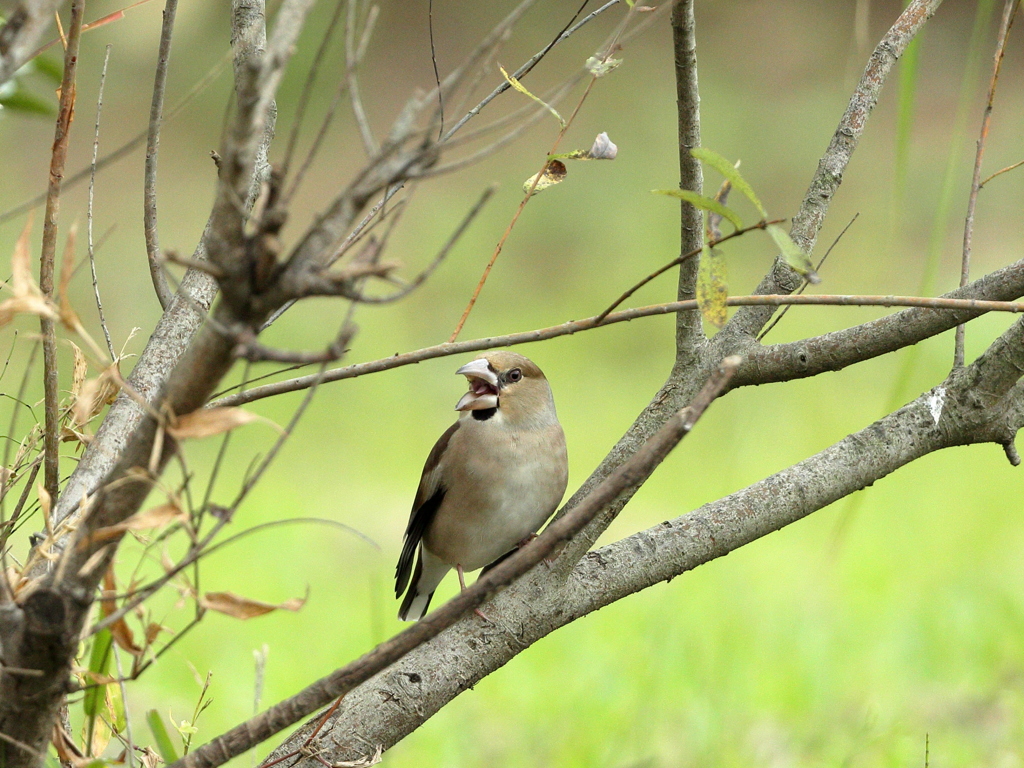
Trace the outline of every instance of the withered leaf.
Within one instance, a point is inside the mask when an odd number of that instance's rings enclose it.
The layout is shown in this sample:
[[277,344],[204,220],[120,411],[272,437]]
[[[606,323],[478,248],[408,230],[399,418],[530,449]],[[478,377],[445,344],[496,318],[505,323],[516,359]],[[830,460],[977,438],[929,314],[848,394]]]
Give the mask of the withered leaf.
[[199,601],[202,607],[243,620],[266,614],[279,609],[297,611],[303,606],[307,598],[294,598],[276,605],[243,597],[230,592],[219,592],[215,593],[206,593]]
[[176,424],[167,428],[169,434],[179,440],[192,438],[197,439],[217,435],[246,424],[250,423],[258,418],[255,414],[236,407],[216,407],[200,409],[184,416],[178,418]]
[[525,192],[529,194],[532,187],[533,195],[563,181],[568,173],[565,164],[559,160],[554,159],[549,161],[541,173],[532,176],[524,182],[523,188]]
[[90,541],[94,543],[117,537],[127,531],[133,531],[164,527],[172,523],[188,520],[188,514],[176,504],[169,502],[168,503],[135,513],[124,522],[96,530],[90,537]]
[[696,290],[696,299],[701,312],[705,320],[716,327],[721,328],[727,320],[727,309],[726,300],[728,296],[725,273],[725,261],[721,252],[705,245],[698,271],[698,280]]

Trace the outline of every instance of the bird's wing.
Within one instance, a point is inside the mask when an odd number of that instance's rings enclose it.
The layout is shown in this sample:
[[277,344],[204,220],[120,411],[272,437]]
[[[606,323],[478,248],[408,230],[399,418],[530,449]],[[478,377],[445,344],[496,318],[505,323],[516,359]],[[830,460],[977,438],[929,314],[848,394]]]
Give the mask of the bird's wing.
[[425,463],[405,534],[403,548],[396,569],[396,596],[400,596],[407,586],[418,547],[423,536],[433,519],[445,496],[446,489],[441,481],[440,461],[452,437],[459,427],[460,422],[456,421],[439,439],[430,452]]

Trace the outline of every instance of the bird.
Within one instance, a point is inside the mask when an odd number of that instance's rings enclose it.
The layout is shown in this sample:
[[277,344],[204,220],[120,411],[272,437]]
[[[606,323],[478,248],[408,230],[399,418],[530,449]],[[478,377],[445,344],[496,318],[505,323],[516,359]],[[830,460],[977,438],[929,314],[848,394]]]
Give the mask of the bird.
[[414,621],[425,616],[435,589],[452,568],[458,572],[461,587],[465,589],[464,573],[493,566],[530,539],[558,507],[568,482],[568,464],[565,437],[558,419],[550,386],[541,369],[525,356],[506,350],[485,352],[455,372],[468,378],[469,388],[456,405],[458,420],[442,434],[428,455],[417,490],[396,569],[396,598],[405,593],[398,615],[401,620]]

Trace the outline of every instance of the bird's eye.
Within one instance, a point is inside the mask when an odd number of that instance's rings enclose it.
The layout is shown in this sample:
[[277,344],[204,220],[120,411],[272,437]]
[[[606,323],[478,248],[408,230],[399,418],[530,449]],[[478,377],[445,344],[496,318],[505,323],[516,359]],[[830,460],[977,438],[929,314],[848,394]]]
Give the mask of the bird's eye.
[[520,369],[515,368],[508,372],[507,379],[510,382],[516,382],[520,381],[522,377],[522,373]]

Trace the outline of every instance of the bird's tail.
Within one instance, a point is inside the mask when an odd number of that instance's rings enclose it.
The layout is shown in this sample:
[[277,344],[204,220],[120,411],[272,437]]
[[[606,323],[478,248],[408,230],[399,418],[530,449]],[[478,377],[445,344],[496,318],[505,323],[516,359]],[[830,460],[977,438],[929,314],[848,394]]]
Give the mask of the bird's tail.
[[405,621],[416,621],[423,617],[426,613],[434,593],[420,594],[413,585],[406,594],[401,606],[398,616],[399,619]]
[[445,574],[449,571],[450,567],[424,549],[421,544],[415,569],[398,614],[399,619],[405,621],[416,621],[423,617],[427,611],[435,590]]

